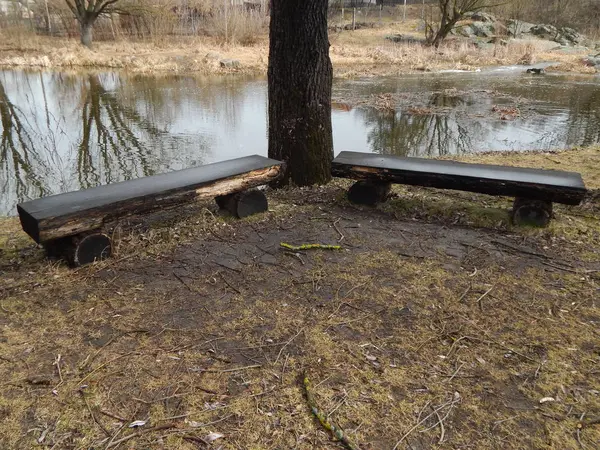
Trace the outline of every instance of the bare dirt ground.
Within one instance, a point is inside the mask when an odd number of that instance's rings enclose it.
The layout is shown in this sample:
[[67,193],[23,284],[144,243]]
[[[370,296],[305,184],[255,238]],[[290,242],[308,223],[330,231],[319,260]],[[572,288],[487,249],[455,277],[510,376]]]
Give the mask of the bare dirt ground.
[[[76,270],[45,260],[42,252],[23,236],[15,219],[2,219],[0,230],[0,380],[1,448],[152,448],[303,449],[343,447],[314,419],[304,394],[302,375],[309,377],[317,405],[360,449],[497,448],[593,449],[600,445],[600,252],[598,148],[533,157],[488,156],[492,161],[555,168],[581,170],[592,193],[581,207],[557,207],[551,228],[541,230],[514,228],[508,221],[509,199],[438,190],[396,186],[392,199],[375,209],[348,205],[344,194],[349,182],[339,180],[325,187],[269,192],[270,212],[241,221],[219,216],[212,204],[145,220],[117,226],[118,246],[115,258]],[[338,244],[342,249],[291,252],[279,247],[282,242],[298,245],[308,243]],[[135,419],[146,423],[138,428],[129,428]]]

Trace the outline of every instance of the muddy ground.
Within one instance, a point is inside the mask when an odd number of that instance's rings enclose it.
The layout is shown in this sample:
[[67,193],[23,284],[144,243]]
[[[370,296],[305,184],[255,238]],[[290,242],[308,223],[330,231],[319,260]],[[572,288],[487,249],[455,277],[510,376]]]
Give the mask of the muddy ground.
[[[600,208],[596,190],[581,207],[557,207],[552,227],[544,230],[514,228],[507,219],[510,200],[456,192],[396,186],[392,199],[377,208],[356,207],[345,201],[346,182],[337,181],[326,187],[269,192],[270,212],[240,221],[222,216],[209,204],[116,227],[117,249],[113,259],[75,270],[50,261],[19,232],[15,219],[3,219],[0,259],[0,380],[0,448],[163,448],[284,449],[343,448],[311,415],[301,377],[309,377],[317,405],[360,449],[499,448],[597,448],[600,444]],[[279,244],[340,244],[341,250],[286,251]],[[137,429],[129,427],[135,420],[146,423]],[[587,183],[597,190],[597,178]]]

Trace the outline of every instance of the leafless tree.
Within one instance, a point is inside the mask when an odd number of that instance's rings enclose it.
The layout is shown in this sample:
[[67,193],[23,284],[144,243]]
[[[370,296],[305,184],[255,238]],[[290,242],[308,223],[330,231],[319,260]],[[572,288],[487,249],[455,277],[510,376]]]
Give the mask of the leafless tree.
[[470,14],[480,11],[493,5],[487,0],[439,0],[438,4],[440,12],[440,21],[439,26],[435,32],[430,28],[432,32],[428,38],[430,44],[437,47],[447,36],[458,22]]
[[81,43],[87,47],[91,47],[93,38],[93,34],[92,32],[94,24],[100,15],[112,13],[115,6],[112,6],[120,0],[65,0],[70,9],[79,23],[81,31]]

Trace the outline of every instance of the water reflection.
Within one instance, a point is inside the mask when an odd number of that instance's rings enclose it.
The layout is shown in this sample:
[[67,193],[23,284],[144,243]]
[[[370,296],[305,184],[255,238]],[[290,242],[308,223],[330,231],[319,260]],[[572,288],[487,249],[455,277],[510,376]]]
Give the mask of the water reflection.
[[[562,76],[532,77],[520,73],[506,74],[491,73],[487,74],[451,74],[378,79],[376,87],[371,80],[344,81],[335,87],[339,96],[350,96],[354,102],[372,104],[373,96],[389,93],[401,94],[394,99],[395,109],[362,108],[353,112],[363,122],[367,132],[366,146],[370,151],[385,154],[431,157],[432,156],[482,151],[544,150],[566,148],[600,142],[600,79],[596,77]],[[501,109],[517,109],[518,115],[495,113],[495,104]]]
[[[464,124],[449,115],[436,113],[430,114],[423,111],[386,111],[382,112],[372,109],[362,110],[365,123],[369,129],[367,140],[372,151],[378,153],[386,155],[427,157],[443,155],[465,153],[472,148],[470,134]],[[476,124],[471,124],[471,130],[475,131]]]
[[[150,121],[142,116],[133,108],[123,105],[115,93],[108,92],[104,87],[98,75],[89,75],[82,94],[83,102],[81,116],[82,131],[77,154],[77,164],[80,187],[87,188],[113,182],[120,178],[127,179],[151,175],[155,172],[149,163],[151,154],[149,148],[145,147],[139,135],[145,133],[147,139],[160,139],[161,133]],[[113,172],[118,171],[118,176]]]
[[30,192],[39,197],[47,194],[48,190],[44,185],[41,179],[43,172],[38,170],[40,165],[39,156],[34,147],[34,141],[29,131],[29,124],[23,111],[11,101],[3,84],[0,79],[0,117],[2,125],[2,135],[0,143],[0,165],[2,173],[6,175],[1,178],[1,192],[5,195],[10,192],[14,192],[17,197],[24,197]]
[[[16,203],[27,199],[194,166],[256,153],[265,155],[267,150],[267,88],[265,80],[236,77],[148,76],[109,72],[87,73],[0,71],[0,113],[2,138],[0,144],[0,214],[15,214]],[[600,142],[600,91],[596,77],[560,76],[531,77],[516,71],[512,73],[432,74],[360,80],[339,80],[334,83],[332,116],[335,150],[368,151],[389,155],[432,156],[492,150],[555,149]],[[401,99],[391,108],[380,110],[369,106],[373,97],[381,95]],[[495,105],[500,108],[518,108],[520,117],[503,117],[494,111]]]

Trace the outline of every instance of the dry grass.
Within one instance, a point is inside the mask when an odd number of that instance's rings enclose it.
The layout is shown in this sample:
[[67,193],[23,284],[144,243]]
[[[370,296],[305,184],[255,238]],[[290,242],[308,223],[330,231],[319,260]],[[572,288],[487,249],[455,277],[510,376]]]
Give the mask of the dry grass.
[[[73,67],[122,68],[139,72],[196,72],[206,74],[235,70],[239,72],[262,74],[266,73],[268,58],[268,38],[266,33],[256,35],[254,25],[242,21],[228,23],[228,39],[224,37],[224,21],[215,20],[215,37],[162,37],[158,39],[138,42],[122,39],[115,42],[97,42],[93,51],[82,48],[75,39],[35,37],[27,40],[23,34],[14,35],[0,31],[0,66],[11,67],[46,67],[64,68]],[[540,41],[510,41],[507,46],[499,44],[481,49],[461,39],[450,40],[439,50],[417,44],[393,43],[384,38],[390,34],[417,35],[416,29],[417,21],[407,21],[406,23],[387,25],[383,28],[363,29],[352,32],[330,33],[331,47],[330,53],[336,76],[345,77],[368,75],[381,75],[445,69],[475,70],[483,67],[543,61],[556,61],[561,63],[561,67],[571,71],[590,73],[595,70],[582,64],[583,53],[564,53],[548,50],[548,43]],[[221,58],[238,59],[242,65],[235,69],[222,69],[217,61]],[[218,54],[218,58],[206,58],[206,54]]]
[[[241,221],[222,218],[204,208],[156,218],[154,226],[123,230],[115,258],[75,271],[45,260],[41,251],[30,244],[13,218],[0,220],[0,323],[4,329],[0,344],[0,415],[3,425],[1,448],[31,448],[38,441],[59,448],[104,447],[126,437],[125,448],[197,448],[211,431],[225,435],[215,443],[226,448],[339,448],[312,417],[302,393],[300,374],[310,375],[319,406],[363,448],[389,450],[405,435],[398,448],[463,448],[477,442],[477,448],[594,448],[600,438],[600,427],[587,421],[600,417],[598,307],[600,240],[597,200],[578,208],[560,208],[552,228],[541,230],[513,228],[508,222],[506,199],[397,186],[398,197],[374,210],[349,206],[343,198],[347,182],[337,181],[326,187],[270,192],[271,212]],[[598,148],[549,154],[487,155],[470,157],[472,161],[538,166],[581,171],[589,187],[598,187]],[[315,251],[292,256],[278,249],[280,241],[338,243],[343,235],[341,252]],[[149,421],[137,434],[125,426],[133,420]]]

